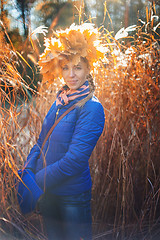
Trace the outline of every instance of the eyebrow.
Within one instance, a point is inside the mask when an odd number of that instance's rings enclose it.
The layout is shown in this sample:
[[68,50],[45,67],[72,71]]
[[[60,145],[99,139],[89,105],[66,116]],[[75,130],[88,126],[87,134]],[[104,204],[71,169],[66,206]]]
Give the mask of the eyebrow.
[[74,67],[82,67],[81,63],[76,64],[78,65],[74,65]]
[[[76,67],[78,66],[79,67],[81,67],[81,64],[79,63],[76,65],[73,66]],[[66,64],[61,67],[68,67],[68,64]]]

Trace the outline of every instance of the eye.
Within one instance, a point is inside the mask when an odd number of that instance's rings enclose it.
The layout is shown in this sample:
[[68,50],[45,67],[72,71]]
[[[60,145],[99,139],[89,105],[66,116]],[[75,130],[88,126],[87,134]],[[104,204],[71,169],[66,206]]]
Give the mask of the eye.
[[65,66],[63,67],[62,68],[63,71],[68,70],[68,66]]
[[76,71],[77,70],[81,70],[82,68],[83,67],[76,65],[78,66],[75,66]]

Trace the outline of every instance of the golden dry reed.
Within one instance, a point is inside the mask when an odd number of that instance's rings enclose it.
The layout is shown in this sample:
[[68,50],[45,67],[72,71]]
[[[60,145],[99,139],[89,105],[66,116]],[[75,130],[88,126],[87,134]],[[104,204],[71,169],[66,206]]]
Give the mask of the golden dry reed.
[[[104,107],[106,119],[104,130],[92,155],[90,161],[91,171],[93,183],[93,197],[92,201],[93,211],[93,227],[98,223],[99,228],[94,227],[98,233],[102,230],[101,226],[106,224],[111,223],[113,227],[113,233],[116,234],[121,228],[123,235],[127,225],[136,224],[141,230],[145,224],[151,229],[160,212],[160,203],[159,199],[160,193],[160,170],[159,165],[160,153],[160,149],[159,145],[160,141],[160,90],[159,86],[160,82],[159,70],[160,66],[159,59],[160,54],[156,31],[157,29],[153,22],[152,14],[147,10],[147,21],[141,26],[132,26],[127,29],[121,29],[114,38],[106,29],[101,28],[103,41],[108,50],[105,60],[99,65],[95,65],[95,69],[92,73],[96,84],[96,95],[102,103]],[[43,225],[40,217],[34,214],[25,217],[21,215],[17,202],[15,178],[17,177],[17,170],[22,167],[29,151],[37,139],[43,119],[49,108],[55,99],[58,82],[53,83],[48,90],[45,86],[40,86],[39,91],[36,93],[30,89],[23,79],[17,68],[20,59],[25,61],[20,54],[15,51],[11,43],[7,43],[4,37],[4,31],[0,31],[0,132],[1,136],[0,149],[0,232],[13,234],[25,239],[45,239],[43,232]],[[28,89],[32,94],[32,99],[28,102]]]

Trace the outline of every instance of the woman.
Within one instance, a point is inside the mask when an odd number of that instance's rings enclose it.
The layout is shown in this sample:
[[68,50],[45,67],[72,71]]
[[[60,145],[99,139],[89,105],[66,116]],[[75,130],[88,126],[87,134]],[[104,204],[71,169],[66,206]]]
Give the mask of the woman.
[[[56,38],[47,39],[45,44],[46,48],[40,59],[41,72],[43,73],[43,79],[49,82],[55,78],[57,73],[62,77],[66,84],[58,93],[56,99],[44,120],[37,144],[32,148],[25,164],[25,169],[31,169],[35,174],[35,179],[37,184],[44,193],[38,200],[38,207],[43,217],[47,232],[48,239],[63,240],[78,240],[83,239],[87,240],[91,239],[92,234],[91,227],[91,208],[90,204],[91,200],[91,179],[88,160],[102,132],[104,125],[104,114],[103,107],[95,96],[93,96],[94,88],[93,81],[90,72],[93,67],[93,63],[104,56],[102,45],[97,41],[99,34],[92,24],[83,24],[79,26],[73,25],[68,29],[56,33]],[[44,146],[42,154],[41,153],[42,144],[47,133],[56,120],[68,109],[76,103],[75,108],[62,118],[49,137]]]

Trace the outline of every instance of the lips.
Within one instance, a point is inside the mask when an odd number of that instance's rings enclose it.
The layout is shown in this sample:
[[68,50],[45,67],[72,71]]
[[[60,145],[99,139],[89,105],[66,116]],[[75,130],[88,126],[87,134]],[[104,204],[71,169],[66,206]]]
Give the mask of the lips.
[[70,84],[76,84],[77,82],[77,80],[70,80],[72,81],[67,81],[69,85]]

